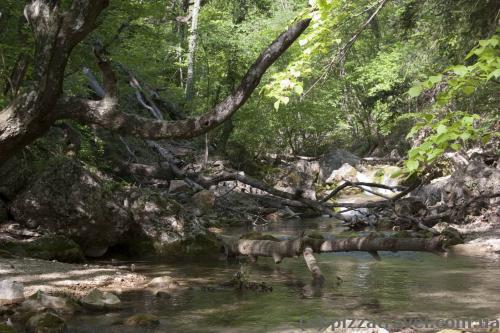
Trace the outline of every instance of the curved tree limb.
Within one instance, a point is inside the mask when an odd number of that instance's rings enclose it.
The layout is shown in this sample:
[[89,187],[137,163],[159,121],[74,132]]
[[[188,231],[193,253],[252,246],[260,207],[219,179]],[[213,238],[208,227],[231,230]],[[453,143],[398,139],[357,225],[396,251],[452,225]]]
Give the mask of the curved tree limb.
[[[242,106],[256,88],[267,69],[284,53],[309,25],[310,20],[306,19],[298,22],[293,25],[266,48],[250,68],[235,91],[223,101],[215,106],[212,110],[195,118],[173,121],[154,120],[123,112],[119,110],[115,87],[111,85],[112,92],[108,92],[105,86],[106,95],[103,100],[97,102],[71,99],[67,99],[59,104],[59,118],[72,118],[83,122],[96,124],[110,130],[124,134],[137,136],[150,139],[157,139],[192,138],[204,133],[221,124]],[[109,62],[99,63],[104,76],[105,83],[115,81]]]

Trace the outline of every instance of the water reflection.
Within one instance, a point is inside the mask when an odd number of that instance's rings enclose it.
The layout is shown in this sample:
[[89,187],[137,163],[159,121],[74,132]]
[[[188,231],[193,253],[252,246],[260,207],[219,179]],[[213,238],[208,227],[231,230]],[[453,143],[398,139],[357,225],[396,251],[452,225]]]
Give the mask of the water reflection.
[[[444,258],[424,253],[401,253],[381,252],[382,262],[376,262],[366,253],[345,253],[323,254],[317,258],[327,280],[324,287],[320,289],[311,284],[311,276],[302,258],[288,259],[276,266],[270,258],[260,258],[256,264],[243,261],[230,263],[215,260],[172,264],[138,264],[136,269],[152,277],[166,275],[172,276],[191,285],[202,285],[229,280],[237,270],[243,269],[255,281],[265,281],[273,286],[273,293],[238,292],[233,290],[208,291],[197,288],[175,295],[170,299],[162,299],[145,292],[133,292],[120,295],[126,306],[118,313],[77,317],[70,324],[70,332],[138,332],[137,328],[128,328],[116,323],[134,313],[153,313],[161,318],[160,327],[139,330],[143,332],[266,332],[290,329],[295,330],[306,324],[312,327],[324,327],[325,323],[337,318],[359,318],[392,320],[406,318],[497,318],[500,313],[498,298],[500,291],[500,268],[497,264],[462,258]],[[315,227],[326,232],[339,231],[337,223],[328,219],[316,219],[304,225],[270,226],[268,230],[281,237],[294,236],[298,229]]]

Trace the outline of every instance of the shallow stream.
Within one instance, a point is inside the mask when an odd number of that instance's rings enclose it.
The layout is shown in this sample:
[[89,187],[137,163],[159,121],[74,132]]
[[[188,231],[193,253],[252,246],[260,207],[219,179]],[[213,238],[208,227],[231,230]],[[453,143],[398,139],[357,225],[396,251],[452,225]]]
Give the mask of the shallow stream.
[[[337,319],[350,318],[374,320],[391,323],[397,320],[424,319],[491,319],[500,317],[500,266],[496,263],[461,257],[444,258],[425,253],[402,253],[381,252],[382,261],[378,262],[366,253],[324,254],[316,256],[327,280],[322,289],[311,286],[311,276],[302,258],[286,259],[280,265],[275,265],[270,258],[260,258],[257,263],[242,262],[229,263],[222,259],[169,263],[158,263],[148,262],[136,263],[138,271],[151,277],[168,275],[192,286],[213,285],[230,280],[237,271],[241,270],[253,281],[263,281],[274,288],[272,292],[238,291],[231,289],[209,291],[198,287],[175,294],[170,299],[158,298],[148,292],[127,292],[120,295],[125,307],[119,311],[74,317],[69,323],[70,332],[303,332],[300,328],[317,329],[324,328]],[[266,231],[280,237],[290,237],[305,229],[315,229],[328,235],[343,233],[338,221],[325,218],[306,220],[270,226]],[[153,328],[126,327],[118,323],[129,316],[137,313],[150,313],[160,317],[160,325]],[[235,234],[242,230],[233,230]]]

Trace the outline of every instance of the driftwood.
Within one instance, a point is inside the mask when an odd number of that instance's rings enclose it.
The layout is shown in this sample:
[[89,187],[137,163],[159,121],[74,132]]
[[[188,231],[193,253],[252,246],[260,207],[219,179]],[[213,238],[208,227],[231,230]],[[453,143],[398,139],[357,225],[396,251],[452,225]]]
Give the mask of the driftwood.
[[377,237],[369,236],[327,240],[307,237],[300,237],[296,239],[279,241],[269,240],[255,240],[241,239],[220,235],[218,236],[227,257],[246,256],[250,257],[254,261],[261,257],[272,257],[276,264],[280,263],[284,258],[288,258],[297,257],[303,255],[307,265],[313,276],[316,281],[323,281],[324,279],[313,253],[339,252],[362,251],[370,253],[377,260],[381,260],[378,251],[409,251],[428,252],[436,254],[442,254],[446,252],[446,246],[460,242],[460,240],[452,239],[447,235],[442,234],[431,238],[411,238]]

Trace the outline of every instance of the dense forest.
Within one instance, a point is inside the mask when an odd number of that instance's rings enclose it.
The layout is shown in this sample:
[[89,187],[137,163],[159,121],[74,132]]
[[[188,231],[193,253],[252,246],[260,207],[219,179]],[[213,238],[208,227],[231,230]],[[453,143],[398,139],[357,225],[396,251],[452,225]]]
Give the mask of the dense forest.
[[500,307],[495,297],[500,290],[500,157],[500,2],[491,0],[171,0],[2,0],[0,7],[0,332],[463,332],[495,332],[500,329]]

